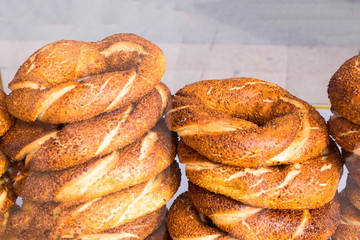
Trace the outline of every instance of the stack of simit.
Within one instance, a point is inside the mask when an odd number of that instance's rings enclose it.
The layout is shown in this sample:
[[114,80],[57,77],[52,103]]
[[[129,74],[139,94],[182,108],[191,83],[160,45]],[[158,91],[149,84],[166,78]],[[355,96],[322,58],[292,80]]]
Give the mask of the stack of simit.
[[178,155],[180,162],[185,164],[187,176],[189,180],[189,189],[176,199],[169,211],[167,223],[169,232],[173,239],[265,239],[328,239],[334,232],[340,221],[340,209],[336,193],[342,170],[342,162],[336,144],[330,142],[325,121],[313,107],[274,84],[253,78],[232,78],[221,80],[210,80],[200,81],[186,86],[175,94],[171,104],[171,108],[165,115],[167,126],[172,130],[177,132],[181,140],[178,147]]
[[160,82],[165,70],[165,61],[162,51],[152,43],[136,35],[130,34],[115,34],[97,42],[87,42],[63,40],[46,45],[33,54],[19,69],[9,86],[11,91],[6,101],[10,113],[18,120],[2,140],[2,148],[14,163],[10,173],[14,181],[14,190],[22,198],[23,204],[12,209],[4,238],[18,239],[144,239],[163,230],[167,210],[165,205],[176,191],[180,183],[180,171],[174,159],[176,152],[176,138],[166,127],[162,118],[170,97],[169,88]]
[[[10,166],[9,160],[4,153],[0,150],[0,235],[4,233],[9,216],[9,212],[10,208],[14,205],[16,197],[12,187],[12,182],[9,176],[6,172]],[[0,89],[0,138],[10,129],[13,124],[13,119],[9,114],[6,107],[5,100],[6,94]]]
[[334,114],[328,121],[329,131],[341,148],[345,163],[349,173],[347,177],[345,189],[340,193],[341,197],[341,215],[342,213],[341,223],[332,239],[342,240],[351,239],[360,239],[360,154],[359,150],[360,136],[360,97],[359,93],[360,81],[360,72],[359,68],[360,58],[360,54],[345,61],[331,78],[328,87],[328,94],[331,105],[331,109]]

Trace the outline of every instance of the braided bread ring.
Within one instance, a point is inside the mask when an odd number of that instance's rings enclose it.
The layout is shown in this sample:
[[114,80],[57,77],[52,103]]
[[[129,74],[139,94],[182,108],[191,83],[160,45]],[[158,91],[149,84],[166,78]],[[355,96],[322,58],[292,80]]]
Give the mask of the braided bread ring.
[[[87,42],[63,40],[49,44],[38,50],[22,65],[9,85],[11,92],[6,100],[10,113],[16,117],[25,121],[32,121],[39,120],[52,123],[67,123],[87,119],[104,112],[110,111],[128,105],[148,93],[161,79],[165,71],[165,59],[161,49],[152,43],[134,34],[116,34],[97,42]],[[82,78],[86,80],[77,81]],[[102,94],[107,95],[105,99]]]
[[247,168],[223,165],[211,162],[206,158],[184,144],[180,142],[178,148],[178,155],[180,162],[186,164],[186,175],[191,182],[210,191],[225,195],[231,198],[253,206],[277,209],[303,209],[318,208],[332,200],[336,193],[338,184],[342,174],[342,162],[337,148],[334,143],[321,156],[299,163],[280,166],[257,168]]
[[331,78],[328,85],[328,95],[331,105],[331,110],[335,113],[339,114],[349,120],[356,124],[360,124],[360,97],[358,93],[359,86],[360,72],[360,54],[349,59],[344,63],[340,67],[334,74]]
[[337,198],[333,200],[329,203],[317,209],[293,210],[285,210],[256,208],[236,201],[221,195],[209,192],[190,183],[189,188],[189,195],[193,203],[199,212],[210,218],[217,227],[240,239],[246,240],[261,239],[328,239],[334,232],[340,220],[340,205]]
[[181,174],[177,163],[173,162],[171,166],[152,179],[148,181],[106,196],[92,200],[86,203],[75,206],[68,207],[65,203],[60,204],[55,211],[57,213],[54,226],[55,231],[53,236],[75,236],[78,234],[86,234],[102,232],[119,226],[161,208],[170,200],[177,190],[180,184],[180,178]]
[[[159,228],[164,221],[167,210],[166,206],[148,214],[135,219],[116,228],[105,231],[100,233],[79,235],[75,237],[73,236],[62,236],[58,238],[55,238],[48,236],[53,227],[51,214],[53,206],[41,206],[27,202],[25,204],[25,209],[18,209],[11,215],[9,224],[7,230],[7,237],[13,239],[75,239],[90,239],[94,240],[109,239],[119,239],[136,240],[143,239]],[[49,211],[48,219],[45,220],[48,224],[38,224],[39,220],[44,222],[45,221],[37,216],[44,215],[44,211]]]
[[222,80],[205,80],[188,85],[176,93],[172,101],[172,109],[165,114],[168,127],[177,133],[185,143],[213,161],[230,165],[252,167],[268,165],[276,165],[302,161],[319,155],[326,147],[328,143],[327,127],[324,120],[316,110],[308,104],[292,95],[285,90],[274,84],[251,78],[233,78]]
[[360,211],[353,206],[352,205],[346,197],[345,192],[343,191],[339,194],[341,213],[341,220],[339,225],[336,231],[332,237],[333,240],[351,240],[360,239]]
[[166,127],[162,120],[151,130],[135,142],[102,158],[96,159],[66,170],[53,172],[30,172],[25,181],[23,181],[23,186],[15,184],[21,197],[28,200],[45,202],[49,201],[64,202],[82,202],[121,190],[148,180],[164,170],[173,162],[176,152],[176,137]]
[[177,197],[169,210],[167,218],[167,222],[168,230],[172,239],[177,240],[201,240],[205,239],[218,240],[236,240],[236,238],[231,237],[229,234],[209,225],[209,220],[205,219],[203,215],[200,215],[194,206],[188,194],[188,192],[184,192]]
[[31,170],[40,171],[49,171],[62,170],[86,162],[94,157],[103,156],[116,150],[120,149],[133,142],[144,134],[156,124],[162,116],[167,104],[170,94],[169,90],[166,85],[160,83],[151,92],[136,103],[124,108],[100,115],[85,121],[68,124],[60,130],[49,134],[39,139],[38,142],[29,144],[22,149],[18,156],[26,156],[26,164]]

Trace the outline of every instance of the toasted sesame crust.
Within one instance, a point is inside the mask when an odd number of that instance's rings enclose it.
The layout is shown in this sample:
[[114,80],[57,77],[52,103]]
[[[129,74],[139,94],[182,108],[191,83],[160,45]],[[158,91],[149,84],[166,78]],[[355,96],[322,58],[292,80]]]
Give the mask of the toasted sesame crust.
[[168,127],[177,133],[185,143],[203,155],[214,161],[229,165],[252,167],[276,165],[299,162],[319,155],[328,145],[328,135],[325,121],[315,109],[305,102],[295,97],[277,85],[254,78],[232,78],[220,80],[206,80],[193,83],[186,86],[177,92],[171,102],[171,107],[165,116]]
[[336,193],[338,184],[342,175],[342,161],[338,149],[334,143],[331,144],[327,152],[322,155],[300,163],[278,166],[254,168],[231,166],[219,164],[212,162],[189,147],[180,141],[178,148],[178,154],[180,162],[186,164],[186,175],[191,182],[210,191],[217,193],[222,194],[234,199],[254,206],[275,209],[304,209],[317,208],[331,201]]
[[342,116],[356,124],[360,124],[360,96],[359,92],[360,90],[359,86],[360,78],[360,55],[357,55],[345,61],[333,75],[330,80],[328,86],[328,95],[331,105],[331,110],[336,113]]
[[258,208],[233,200],[222,195],[212,193],[190,183],[189,188],[189,195],[192,202],[198,211],[210,218],[217,227],[240,239],[248,240],[261,239],[328,239],[335,231],[339,223],[340,217],[340,205],[337,197],[327,204],[317,209],[289,210]]
[[53,201],[58,202],[82,202],[121,190],[148,180],[168,167],[174,160],[176,152],[176,137],[166,127],[163,121],[162,121],[137,141],[122,149],[114,152],[104,157],[93,160],[66,170],[51,172],[36,172],[30,171],[27,176],[22,185],[16,187],[22,198],[34,201],[41,202]]
[[98,42],[87,42],[67,40],[61,40],[44,46],[28,58],[20,67],[14,78],[9,85],[10,93],[6,100],[10,113],[16,117],[25,121],[32,121],[39,120],[54,124],[74,122],[90,118],[101,113],[123,107],[137,100],[149,92],[155,85],[159,83],[165,71],[165,59],[161,50],[154,44],[136,35],[123,33],[113,35]]

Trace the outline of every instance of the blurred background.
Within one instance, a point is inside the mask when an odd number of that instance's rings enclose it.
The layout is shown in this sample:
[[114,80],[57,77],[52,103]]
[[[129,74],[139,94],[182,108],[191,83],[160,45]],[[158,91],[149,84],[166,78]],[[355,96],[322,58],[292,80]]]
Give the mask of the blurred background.
[[[198,80],[234,77],[253,77],[272,82],[284,87],[293,94],[315,105],[326,106],[318,111],[327,119],[331,113],[328,109],[327,85],[331,76],[345,60],[359,53],[360,45],[360,0],[280,0],[276,1],[266,0],[173,0],[60,0],[0,0],[0,68],[4,89],[8,93],[7,86],[14,76],[19,66],[36,50],[48,43],[62,39],[89,41],[97,41],[115,33],[135,33],[157,44],[164,52],[167,62],[167,69],[163,80],[169,87],[173,93],[185,85]],[[181,187],[186,188],[185,178]]]
[[124,0],[0,0],[0,67],[5,90],[20,65],[36,50],[46,44],[61,39],[96,41],[115,33],[128,32],[137,34],[155,43],[163,50],[167,60],[167,71],[163,79],[173,92],[187,84],[198,80],[242,76],[258,78],[278,84],[297,96],[313,104],[328,104],[326,88],[330,77],[346,59],[358,54],[360,46],[360,1],[356,0],[280,0],[276,1],[262,0],[253,1],[249,0]]

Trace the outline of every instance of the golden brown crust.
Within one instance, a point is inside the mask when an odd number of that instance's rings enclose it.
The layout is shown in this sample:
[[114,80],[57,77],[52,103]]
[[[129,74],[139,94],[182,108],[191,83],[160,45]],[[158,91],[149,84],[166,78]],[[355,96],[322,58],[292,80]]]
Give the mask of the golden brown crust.
[[8,175],[7,174],[3,174],[0,178],[0,215],[3,214],[8,211],[8,209],[12,207],[14,205],[16,198],[16,196],[13,190],[12,183],[12,182]]
[[154,178],[145,183],[139,184],[127,189],[111,194],[99,199],[95,199],[81,205],[68,207],[65,203],[59,205],[56,210],[57,213],[55,222],[53,236],[61,236],[65,235],[74,236],[78,234],[101,232],[116,227],[161,208],[170,200],[177,190],[180,184],[180,170],[176,161],[172,165]]
[[20,152],[19,156],[26,156],[26,162],[29,169],[39,171],[52,171],[65,169],[86,162],[95,157],[103,156],[134,142],[156,124],[162,116],[170,96],[170,92],[166,85],[160,83],[147,95],[135,103],[127,107],[103,114],[87,120],[66,125],[58,131],[48,134],[49,138],[46,141],[38,143],[39,138],[25,146]]
[[5,235],[5,239],[20,239],[24,240],[37,239],[53,239],[51,240],[60,239],[89,239],[93,240],[112,239],[137,240],[143,239],[159,228],[164,221],[167,210],[165,206],[144,216],[142,216],[120,226],[103,232],[92,234],[85,234],[71,237],[62,236],[58,238],[54,237],[49,234],[53,227],[51,222],[52,217],[48,214],[47,225],[36,223],[39,219],[35,216],[44,214],[44,211],[52,211],[51,207],[45,208],[47,207],[27,203],[27,209],[25,210],[18,208],[11,216],[9,225],[7,229],[7,234]]
[[317,208],[327,203],[332,200],[336,193],[338,184],[342,173],[342,161],[336,145],[332,143],[327,151],[322,155],[300,163],[279,166],[256,168],[250,168],[222,165],[210,161],[180,141],[178,148],[178,155],[180,162],[186,164],[186,175],[191,182],[210,191],[228,196],[234,199],[254,206],[261,207],[281,209],[302,209]]
[[2,238],[2,236],[5,232],[7,224],[8,224],[10,211],[14,204],[17,196],[14,193],[11,180],[7,174],[3,174],[0,178],[0,238]]
[[339,195],[341,211],[341,220],[339,225],[336,231],[332,237],[333,240],[352,240],[359,239],[360,237],[360,211],[353,206],[348,200],[344,191],[342,191]]
[[325,121],[315,109],[305,102],[295,97],[277,85],[253,78],[232,78],[221,80],[210,80],[200,81],[186,86],[177,92],[171,103],[171,109],[165,114],[168,127],[177,133],[185,143],[213,161],[229,165],[252,167],[283,164],[302,161],[319,155],[328,145],[328,135]]
[[5,99],[6,99],[6,95],[3,90],[0,90],[0,136],[2,136],[12,127],[14,119],[10,115],[6,106]]
[[336,198],[329,203],[317,209],[291,210],[266,209],[253,207],[231,199],[221,195],[212,193],[190,183],[189,188],[189,195],[193,203],[199,212],[210,218],[215,225],[221,229],[240,239],[295,239],[327,239],[333,234],[339,223],[340,217],[340,206],[339,202]]
[[16,186],[21,197],[28,200],[44,202],[50,201],[63,202],[82,202],[121,190],[148,180],[164,170],[173,162],[176,152],[176,136],[168,130],[162,120],[156,126],[137,141],[130,145],[109,155],[66,170],[53,172],[30,172],[23,183]]
[[185,192],[180,195],[175,200],[170,209],[167,218],[167,222],[168,230],[172,239],[183,240],[189,239],[193,240],[202,239],[230,240],[236,240],[236,238],[232,237],[227,233],[222,231],[211,225],[209,220],[201,216],[196,209],[190,199],[188,192]]
[[10,166],[7,171],[8,176],[9,176],[12,181],[13,190],[18,197],[22,192],[22,188],[23,188],[27,178],[29,172],[27,168],[25,166],[24,161],[14,162],[15,161],[11,162]]
[[0,176],[4,174],[10,166],[10,162],[6,155],[0,150]]
[[[97,42],[86,42],[67,40],[63,40],[48,44],[37,51],[24,62],[9,85],[11,92],[6,100],[10,112],[17,118],[27,121],[34,121],[38,119],[45,122],[54,123],[66,123],[88,119],[101,113],[123,107],[140,98],[150,91],[155,85],[159,83],[165,71],[165,59],[161,50],[154,44],[134,34],[116,34]],[[102,96],[106,94],[106,99]]]
[[360,71],[359,67],[360,55],[356,55],[343,63],[330,79],[328,87],[328,96],[330,100],[331,106],[332,111],[342,116],[356,124],[360,124],[360,104],[359,106],[360,98],[358,92],[359,87]]
[[21,160],[25,157],[22,152],[23,149],[42,138],[47,137],[45,136],[50,135],[60,129],[60,126],[56,125],[48,124],[37,121],[32,123],[28,122],[25,122],[21,120],[16,120],[13,126],[1,139],[1,147],[6,155],[13,160]]
[[[67,202],[59,204],[54,202],[38,203],[25,201],[21,209],[17,213],[12,215],[10,223],[7,230],[8,234],[30,234],[28,230],[34,229],[38,229],[42,230],[42,234],[48,234],[50,239],[83,239],[84,236],[91,237],[101,237],[101,234],[119,234],[120,231],[124,232],[129,231],[139,231],[138,234],[142,234],[140,238],[134,239],[143,239],[158,228],[163,221],[166,212],[166,208],[165,204],[169,201],[179,187],[180,181],[180,169],[175,161],[171,166],[152,179],[148,181],[120,191],[77,205],[70,206]],[[157,214],[156,221],[147,214]],[[150,227],[141,226],[141,224],[151,224]],[[137,221],[136,227],[132,222]]]
[[359,147],[360,137],[360,126],[355,124],[343,117],[335,116],[331,116],[328,122],[329,133],[341,147],[343,149],[349,152],[358,152],[360,151]]

